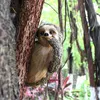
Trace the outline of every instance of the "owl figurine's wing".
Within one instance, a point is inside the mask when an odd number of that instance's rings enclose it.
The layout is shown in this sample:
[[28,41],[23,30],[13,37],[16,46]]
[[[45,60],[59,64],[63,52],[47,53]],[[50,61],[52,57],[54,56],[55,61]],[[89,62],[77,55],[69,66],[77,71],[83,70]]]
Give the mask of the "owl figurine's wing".
[[37,85],[41,83],[41,82],[45,83],[42,81],[45,81],[47,72],[48,70],[49,64],[51,61],[53,56],[52,55],[54,54],[51,53],[52,49],[53,48],[43,47],[42,45],[38,44],[36,44],[33,52],[31,62],[27,75],[26,85],[33,85],[31,86],[36,85]]

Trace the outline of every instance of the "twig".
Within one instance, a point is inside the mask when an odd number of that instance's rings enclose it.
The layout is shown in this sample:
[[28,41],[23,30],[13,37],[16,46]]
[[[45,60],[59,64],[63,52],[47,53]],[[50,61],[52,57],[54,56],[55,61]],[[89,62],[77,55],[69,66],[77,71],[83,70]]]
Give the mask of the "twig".
[[64,26],[65,32],[65,34],[64,39],[62,43],[63,44],[65,42],[66,38],[66,23],[67,11],[67,0],[65,0],[65,22],[64,20],[65,24]]
[[96,0],[97,4],[100,4],[100,2],[97,0]]
[[11,7],[11,9],[16,15],[17,11],[14,9],[16,8]]
[[[62,67],[61,65],[58,71],[58,88],[56,92],[55,99],[56,100],[58,100],[58,94],[60,90],[61,92],[61,96],[62,100],[63,100],[63,92],[62,87],[61,74],[61,67]],[[62,1],[60,0],[58,0],[58,13],[59,23],[60,29],[63,35],[63,26],[62,13]]]
[[43,2],[49,6],[58,14],[59,13],[55,10],[56,9],[49,4],[50,3],[45,2]]
[[[65,15],[67,14],[69,19],[70,28],[71,28],[70,14],[69,13],[68,3],[67,0],[65,0],[65,10],[66,10]],[[63,42],[64,43],[65,40],[66,40],[66,24],[65,24],[65,36]],[[66,19],[65,19],[66,22]],[[65,23],[67,23],[65,22]],[[66,17],[66,16],[65,17]]]
[[62,13],[62,1],[60,0],[58,0],[58,15],[59,21],[60,29],[63,35],[63,26]]
[[61,94],[61,100],[63,100],[63,94],[62,83],[61,70],[62,67],[60,67],[58,73],[58,93],[60,90]]
[[98,13],[95,14],[98,15],[100,18],[100,14]]
[[71,51],[69,55],[67,58],[62,67],[63,68],[69,59],[71,54]]
[[47,100],[48,98],[48,73],[47,71],[46,79],[47,83],[46,81],[47,84],[45,85],[47,85],[45,89],[45,95],[44,100]]

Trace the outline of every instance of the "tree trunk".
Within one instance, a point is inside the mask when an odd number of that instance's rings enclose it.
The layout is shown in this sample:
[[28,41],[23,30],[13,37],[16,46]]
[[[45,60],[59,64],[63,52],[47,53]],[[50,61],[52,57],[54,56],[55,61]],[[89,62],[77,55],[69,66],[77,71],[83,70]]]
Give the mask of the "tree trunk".
[[24,84],[26,77],[26,69],[28,68],[31,56],[32,49],[34,45],[33,46],[34,42],[34,37],[37,30],[40,18],[41,12],[43,6],[44,0],[23,0],[21,7],[21,11],[19,17],[19,22],[17,42],[17,66],[19,69],[20,86],[20,99],[24,98],[23,97],[23,92]]
[[[93,41],[95,48],[95,60],[97,72],[97,75],[98,79],[100,79],[100,72],[99,74],[100,70],[100,38],[99,40],[100,34],[100,25],[98,23],[95,11],[91,0],[87,1],[89,2],[86,2],[86,6],[88,14],[88,18],[90,27],[90,33],[93,40]],[[98,80],[96,81],[98,81],[97,84],[99,87],[100,85],[100,80]]]
[[[93,19],[91,20],[89,20],[89,25],[90,23],[93,28],[97,22],[96,18],[95,20],[96,14],[95,16],[93,6],[91,2],[93,1],[90,0],[86,1],[84,0],[80,1],[78,0],[80,8],[82,23],[84,31],[84,38],[85,50],[87,55],[88,65],[89,70],[90,84],[90,89],[91,95],[90,99],[93,100],[99,100],[100,98],[100,96],[98,99],[99,94],[98,96],[97,89],[100,89],[95,87],[96,83],[95,85],[94,72],[94,67],[92,57],[90,45],[90,39],[88,27],[85,13],[85,5],[83,4],[86,4],[86,7],[88,5],[90,12],[87,13],[90,14],[91,12],[91,15],[87,16],[91,19]],[[98,38],[97,41],[98,43]],[[93,20],[93,22],[91,21]],[[95,35],[97,35],[96,33]],[[99,42],[98,44],[100,44]],[[98,37],[99,39],[99,36]],[[99,56],[99,53],[98,54]]]
[[[88,1],[85,0],[86,8],[88,14],[88,18],[90,29],[90,34],[93,40],[93,41],[95,48],[95,67],[96,81],[96,87],[98,91],[97,95],[98,93],[98,99],[100,99],[100,25],[98,23],[95,11],[93,5],[92,0],[88,0]],[[91,96],[95,96],[93,97],[94,99],[92,100],[96,100],[96,95],[93,94],[95,94],[95,90],[94,87],[90,87],[92,88]]]
[[83,30],[84,34],[84,39],[85,51],[87,56],[88,66],[89,71],[90,83],[91,86],[95,86],[94,79],[94,75],[93,62],[91,50],[90,43],[90,38],[88,32],[88,27],[86,18],[84,4],[84,0],[80,0],[82,1],[78,0],[78,2],[79,4],[81,17]]
[[10,16],[10,2],[12,1],[8,0],[0,0],[0,100],[18,100],[19,98],[19,94],[18,79],[16,67],[15,52],[15,29],[9,16]]
[[60,29],[63,35],[63,26],[62,13],[62,1],[60,0],[58,0],[58,13],[59,23]]

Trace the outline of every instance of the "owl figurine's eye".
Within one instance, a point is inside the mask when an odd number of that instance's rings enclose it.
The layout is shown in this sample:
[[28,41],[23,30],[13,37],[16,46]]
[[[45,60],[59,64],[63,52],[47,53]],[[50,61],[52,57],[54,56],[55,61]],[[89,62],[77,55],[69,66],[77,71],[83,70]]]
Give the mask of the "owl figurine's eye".
[[55,31],[51,29],[50,32],[50,34],[54,34],[55,32]]
[[52,34],[52,31],[50,31],[50,34]]

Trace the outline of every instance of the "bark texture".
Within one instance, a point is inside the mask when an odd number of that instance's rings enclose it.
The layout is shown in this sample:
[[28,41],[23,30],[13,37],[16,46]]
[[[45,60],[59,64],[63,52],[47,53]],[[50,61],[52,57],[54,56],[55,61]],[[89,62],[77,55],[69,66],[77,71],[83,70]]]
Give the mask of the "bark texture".
[[34,37],[37,30],[40,18],[41,11],[43,6],[44,0],[23,0],[21,7],[21,11],[19,17],[19,26],[18,30],[17,45],[17,66],[19,69],[20,86],[20,99],[24,98],[23,97],[23,90],[24,84],[26,77],[26,68],[28,67],[31,56],[30,53],[31,55],[31,51],[33,47]]
[[87,11],[88,13],[88,17],[90,29],[90,34],[93,40],[93,41],[95,48],[95,65],[96,73],[95,71],[96,75],[96,85],[99,86],[100,86],[100,25],[98,23],[95,11],[93,5],[92,0],[89,0],[85,2]]
[[58,0],[58,13],[59,23],[60,29],[63,35],[63,26],[62,13],[62,1],[60,0]]
[[90,80],[90,86],[95,86],[94,77],[94,67],[93,69],[94,65],[93,67],[93,62],[91,50],[90,43],[90,37],[88,31],[88,27],[85,13],[85,9],[84,2],[85,4],[84,0],[80,0],[82,1],[78,0],[80,11],[81,18],[82,22],[82,24],[84,35],[84,43],[86,55],[88,63],[89,74]]
[[15,44],[15,29],[9,16],[10,16],[10,2],[12,1],[8,0],[7,1],[5,0],[0,0],[0,100],[18,100],[19,98],[19,91],[18,78],[16,66],[15,49],[16,45]]

